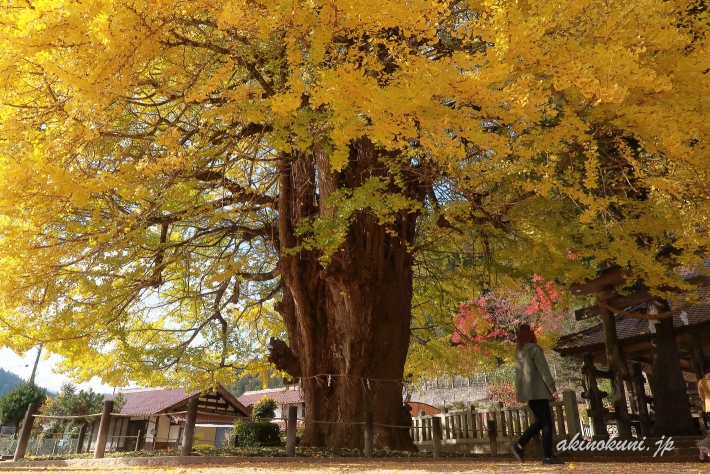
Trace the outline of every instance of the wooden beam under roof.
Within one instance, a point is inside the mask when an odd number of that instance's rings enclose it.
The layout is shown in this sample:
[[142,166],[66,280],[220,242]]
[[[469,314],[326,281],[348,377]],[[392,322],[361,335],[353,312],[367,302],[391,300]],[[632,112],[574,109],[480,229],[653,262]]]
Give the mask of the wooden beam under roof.
[[[643,291],[622,297],[612,298],[606,301],[606,305],[618,311],[622,311],[628,308],[642,304],[654,298],[648,291]],[[602,308],[598,305],[594,305],[589,307],[583,308],[575,311],[575,320],[581,320],[600,315]]]
[[[651,294],[647,289],[633,294],[622,297],[613,298],[605,302],[607,305],[617,311],[623,311],[628,308],[642,304],[657,298]],[[575,311],[575,320],[582,320],[600,315],[602,309],[598,304],[584,308]],[[703,275],[688,278],[685,282],[700,288],[710,286],[710,277]],[[678,293],[683,291],[679,288],[661,287],[661,291],[672,291]]]
[[618,267],[600,272],[596,278],[592,279],[588,279],[583,283],[574,284],[570,286],[570,292],[575,295],[579,296],[599,293],[600,291],[609,286],[614,287],[622,285],[626,283],[625,275],[624,274],[628,272],[619,267]]

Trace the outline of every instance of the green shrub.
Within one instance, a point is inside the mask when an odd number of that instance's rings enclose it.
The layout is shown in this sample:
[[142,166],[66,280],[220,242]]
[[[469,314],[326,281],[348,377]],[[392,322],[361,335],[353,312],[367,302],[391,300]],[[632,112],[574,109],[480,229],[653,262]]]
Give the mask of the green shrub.
[[256,419],[262,418],[273,419],[275,416],[275,411],[278,406],[275,400],[269,396],[265,395],[253,406],[251,416]]
[[264,421],[257,421],[245,423],[235,423],[234,431],[237,441],[237,445],[242,447],[261,446],[274,446],[280,444],[279,430],[279,426],[275,423]]

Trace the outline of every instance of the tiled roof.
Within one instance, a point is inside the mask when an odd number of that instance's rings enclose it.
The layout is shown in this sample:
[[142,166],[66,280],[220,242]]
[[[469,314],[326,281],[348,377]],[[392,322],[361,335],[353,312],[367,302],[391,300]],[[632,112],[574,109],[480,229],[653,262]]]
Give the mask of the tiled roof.
[[[196,419],[196,423],[233,425],[236,420],[242,417],[234,417],[217,415],[201,414],[198,413]],[[186,414],[178,414],[176,415],[170,415],[170,418],[177,422],[181,422],[186,420]]]
[[[581,349],[604,343],[604,334],[602,322],[582,331],[560,337],[555,350],[559,352],[577,352]],[[673,315],[673,325],[675,329],[685,326],[691,326],[710,322],[710,288],[702,289],[700,302],[685,310],[687,317],[687,325],[682,319],[681,314]],[[615,315],[618,341],[651,334],[648,320]],[[628,308],[625,312],[640,312],[646,305],[641,305],[634,308]]]
[[[189,399],[200,395],[201,390],[195,390],[187,393],[184,388],[166,389],[149,389],[130,389],[118,392],[125,398],[125,403],[120,413],[124,415],[140,416],[151,415],[163,412],[172,408],[186,404]],[[221,397],[245,415],[249,415],[249,410],[243,405],[230,393],[223,386],[218,385],[216,391]],[[113,399],[119,395],[115,394],[107,399]]]
[[[130,391],[120,392],[126,401],[120,413],[124,415],[148,415],[155,414],[180,403],[185,402],[195,395],[200,394],[199,390],[186,393],[185,388],[176,388],[174,389],[151,389],[136,391]],[[108,398],[113,400],[118,394]]]
[[237,398],[244,406],[248,407],[252,406],[262,398],[268,396],[273,399],[279,404],[294,404],[304,402],[303,393],[299,388],[287,387],[289,388],[280,388],[246,392],[241,396]]
[[[703,265],[697,264],[691,265],[677,268],[678,274],[686,279],[707,274],[707,269],[710,269],[710,258],[704,258],[702,264]],[[701,270],[705,268],[705,271]]]

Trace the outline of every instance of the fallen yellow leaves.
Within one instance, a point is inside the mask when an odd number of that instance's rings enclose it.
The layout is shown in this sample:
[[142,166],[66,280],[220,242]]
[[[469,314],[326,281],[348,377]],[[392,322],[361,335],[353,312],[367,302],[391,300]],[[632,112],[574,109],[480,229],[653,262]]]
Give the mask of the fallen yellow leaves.
[[[528,462],[524,464],[509,460],[448,460],[444,461],[420,460],[397,460],[327,461],[271,459],[267,461],[248,460],[244,462],[225,464],[206,464],[176,468],[136,467],[132,466],[99,468],[90,466],[54,467],[45,474],[84,474],[88,472],[96,472],[102,474],[131,474],[139,470],[144,474],[278,474],[284,473],[313,474],[319,473],[332,474],[347,474],[442,473],[506,474],[540,472],[552,472],[559,473],[577,469],[587,474],[644,474],[684,472],[691,474],[709,472],[705,465],[698,463],[600,463],[576,462],[560,466],[543,466],[537,462]],[[0,464],[0,471],[9,472],[25,472],[24,469],[13,470]]]

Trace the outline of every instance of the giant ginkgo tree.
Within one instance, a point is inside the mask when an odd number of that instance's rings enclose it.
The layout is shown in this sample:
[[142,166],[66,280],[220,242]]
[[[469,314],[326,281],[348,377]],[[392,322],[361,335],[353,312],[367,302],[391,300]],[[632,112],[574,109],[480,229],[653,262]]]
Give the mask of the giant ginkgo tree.
[[[594,272],[590,261],[618,261],[653,288],[678,282],[653,255],[672,243],[674,264],[692,264],[707,243],[708,163],[706,159],[709,111],[706,4],[691,0],[606,2],[583,0],[564,2],[410,0],[221,0],[11,0],[0,7],[0,343],[22,351],[38,343],[65,357],[64,368],[80,380],[96,375],[115,385],[133,379],[145,384],[202,386],[226,380],[260,354],[267,334],[285,332],[271,343],[270,361],[304,387],[309,420],[344,423],[307,423],[303,443],[359,446],[363,412],[372,411],[377,424],[400,424],[401,381],[410,338],[413,270],[446,239],[470,238],[472,267],[575,281]],[[375,445],[412,449],[406,430],[377,427]]]

